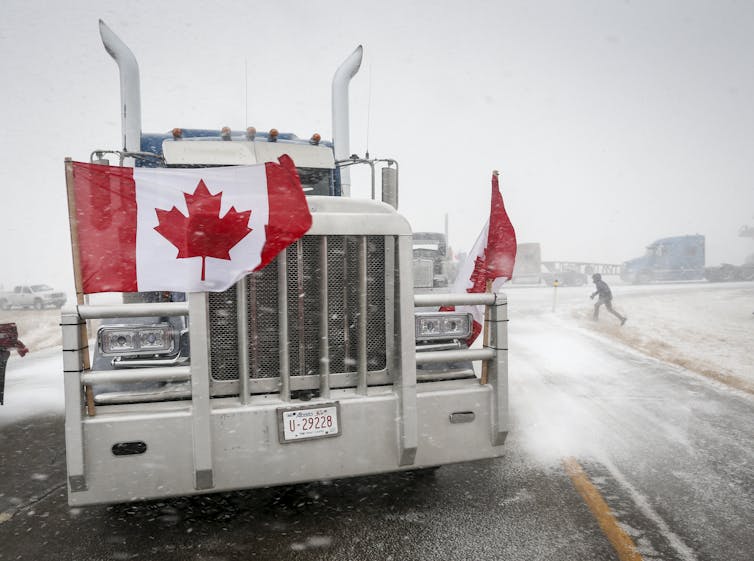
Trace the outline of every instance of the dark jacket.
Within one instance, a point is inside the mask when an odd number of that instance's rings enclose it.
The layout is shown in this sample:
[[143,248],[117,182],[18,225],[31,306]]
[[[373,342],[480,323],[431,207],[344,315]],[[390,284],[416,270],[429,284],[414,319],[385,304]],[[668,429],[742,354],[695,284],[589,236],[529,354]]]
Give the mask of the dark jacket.
[[612,300],[612,294],[610,289],[608,285],[602,280],[596,280],[595,285],[596,291],[591,296],[599,295],[599,300]]

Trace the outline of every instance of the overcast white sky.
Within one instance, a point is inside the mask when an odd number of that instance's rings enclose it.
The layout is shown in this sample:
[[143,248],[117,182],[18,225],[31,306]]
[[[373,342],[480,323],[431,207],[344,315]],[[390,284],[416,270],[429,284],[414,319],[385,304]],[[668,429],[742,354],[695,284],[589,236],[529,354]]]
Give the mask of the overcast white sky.
[[[520,242],[541,242],[543,258],[617,263],[641,254],[648,243],[662,236],[699,233],[707,236],[707,264],[740,263],[754,250],[754,240],[737,237],[740,225],[754,225],[754,3],[747,1],[567,0],[375,2],[349,1],[72,1],[4,0],[0,31],[0,240],[2,244],[1,285],[44,281],[72,291],[63,160],[66,155],[86,162],[92,149],[118,147],[120,140],[119,85],[116,65],[102,47],[97,22],[100,17],[133,49],[141,69],[143,130],[160,133],[176,127],[279,129],[307,137],[314,131],[331,137],[330,90],[333,72],[359,43],[365,47],[364,65],[351,84],[351,152],[398,159],[401,171],[401,208],[416,230],[441,230],[448,212],[451,245],[459,251],[470,249],[489,211],[490,170],[501,170],[503,197]],[[248,96],[244,99],[244,67],[248,68]]]

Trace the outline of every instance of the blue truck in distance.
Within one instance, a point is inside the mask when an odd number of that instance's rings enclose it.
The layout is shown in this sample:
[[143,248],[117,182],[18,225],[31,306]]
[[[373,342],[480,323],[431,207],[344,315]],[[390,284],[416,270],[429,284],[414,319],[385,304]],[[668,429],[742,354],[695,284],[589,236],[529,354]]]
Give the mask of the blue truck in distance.
[[620,276],[623,281],[638,284],[642,284],[657,281],[701,280],[705,278],[705,236],[696,234],[661,238],[648,245],[645,255],[626,261],[622,264]]

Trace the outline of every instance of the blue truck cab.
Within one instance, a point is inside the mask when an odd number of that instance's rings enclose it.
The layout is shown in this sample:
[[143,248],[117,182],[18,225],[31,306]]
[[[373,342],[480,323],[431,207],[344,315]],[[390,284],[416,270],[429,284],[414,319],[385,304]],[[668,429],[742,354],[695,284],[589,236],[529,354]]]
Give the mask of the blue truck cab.
[[622,280],[636,284],[641,284],[659,281],[699,280],[704,278],[705,268],[705,236],[696,234],[663,238],[657,240],[648,245],[645,255],[626,261],[622,264],[620,276]]

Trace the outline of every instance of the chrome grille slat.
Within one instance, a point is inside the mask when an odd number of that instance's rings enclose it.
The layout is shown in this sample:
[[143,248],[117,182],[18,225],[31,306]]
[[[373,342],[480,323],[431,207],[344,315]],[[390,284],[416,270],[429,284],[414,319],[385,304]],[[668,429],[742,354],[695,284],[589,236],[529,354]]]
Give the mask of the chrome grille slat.
[[[280,337],[279,342],[280,374],[281,379],[280,388],[280,392],[283,400],[290,401],[290,365],[289,356],[287,298],[287,266],[286,255],[282,254],[276,260],[278,267],[278,293],[280,297],[278,308],[278,317]],[[259,372],[256,368],[252,373],[252,377],[258,377]],[[252,301],[256,310],[256,294],[253,294]],[[255,331],[255,335],[258,348],[258,335]]]
[[358,253],[359,259],[359,305],[358,338],[358,379],[357,390],[361,395],[366,395],[367,391],[367,336],[368,302],[367,263],[367,237],[362,235],[359,239]]
[[319,297],[320,307],[319,318],[320,322],[319,327],[319,366],[320,386],[320,395],[328,400],[330,396],[330,391],[329,376],[330,372],[329,343],[329,322],[330,312],[328,304],[329,300],[328,296],[329,291],[328,258],[328,239],[325,235],[320,238],[320,251],[319,268],[320,278]]
[[[249,313],[248,296],[250,292],[249,277],[245,277],[236,284],[236,297],[238,305],[236,310],[237,320],[238,338],[241,340],[249,340],[249,329],[253,319],[249,317]],[[241,395],[241,403],[248,403],[249,390],[248,386],[249,372],[249,345],[238,345],[239,376],[241,383],[239,390]],[[250,347],[254,348],[254,343],[252,339]]]
[[[301,272],[304,270],[304,262],[303,251],[304,247],[302,239],[296,242],[296,285],[297,289],[295,297],[297,304],[297,310],[296,323],[297,333],[301,334],[302,330],[304,334],[306,333],[305,324],[305,305],[304,301],[305,291],[305,274]],[[306,339],[303,334],[298,337],[298,370],[300,375],[306,375]]]

